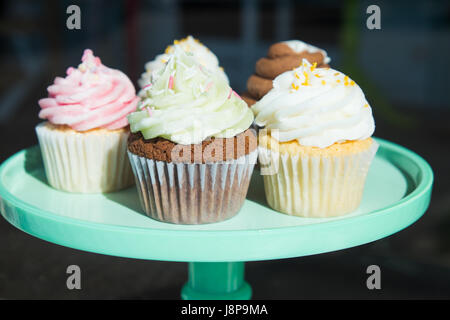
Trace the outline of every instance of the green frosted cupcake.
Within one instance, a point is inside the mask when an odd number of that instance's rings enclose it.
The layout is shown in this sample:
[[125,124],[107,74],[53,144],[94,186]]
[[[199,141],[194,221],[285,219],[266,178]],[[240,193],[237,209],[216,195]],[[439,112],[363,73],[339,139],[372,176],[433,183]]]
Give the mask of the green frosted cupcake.
[[220,74],[202,67],[192,56],[176,46],[164,69],[153,75],[152,82],[144,88],[145,94],[138,106],[138,110],[128,116],[130,127],[132,133],[128,142],[128,153],[135,176],[143,210],[146,214],[155,219],[167,222],[186,224],[192,224],[216,222],[230,218],[238,212],[244,202],[253,168],[257,158],[256,137],[250,127],[253,121],[253,114],[246,104],[229,86],[225,78]]

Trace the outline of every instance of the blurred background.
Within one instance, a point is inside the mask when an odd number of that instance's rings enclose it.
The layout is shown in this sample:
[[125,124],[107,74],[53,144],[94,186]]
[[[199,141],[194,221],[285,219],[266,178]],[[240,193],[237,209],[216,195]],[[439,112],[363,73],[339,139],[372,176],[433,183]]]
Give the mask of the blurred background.
[[[396,142],[418,153],[429,162],[436,175],[431,205],[426,214],[412,226],[388,238],[356,248],[310,257],[246,263],[246,278],[253,288],[255,299],[271,299],[350,298],[354,299],[379,298],[450,298],[450,100],[450,2],[443,0],[426,1],[286,0],[273,1],[243,0],[210,1],[190,0],[139,1],[135,0],[49,1],[14,0],[0,2],[0,132],[1,138],[0,163],[21,149],[37,144],[34,128],[39,121],[37,100],[47,95],[46,88],[56,76],[63,76],[67,67],[79,65],[83,49],[92,48],[106,66],[123,70],[136,85],[146,62],[152,59],[176,39],[191,35],[199,39],[217,55],[229,78],[232,86],[238,93],[245,90],[247,78],[253,73],[255,61],[266,54],[269,45],[280,40],[299,39],[325,49],[332,60],[330,66],[351,76],[362,88],[373,109],[376,125],[375,136]],[[23,233],[0,218],[0,299],[116,299],[177,299],[187,276],[187,265],[182,263],[146,261],[113,257],[83,252],[48,243]],[[82,290],[69,291],[66,287],[66,267],[71,264],[80,265],[83,275]],[[366,287],[366,268],[371,264],[378,264],[382,271],[382,290],[369,291]],[[377,4],[381,10],[381,30],[369,30],[366,26],[367,6]],[[66,29],[67,6],[77,4],[81,10],[81,30]]]

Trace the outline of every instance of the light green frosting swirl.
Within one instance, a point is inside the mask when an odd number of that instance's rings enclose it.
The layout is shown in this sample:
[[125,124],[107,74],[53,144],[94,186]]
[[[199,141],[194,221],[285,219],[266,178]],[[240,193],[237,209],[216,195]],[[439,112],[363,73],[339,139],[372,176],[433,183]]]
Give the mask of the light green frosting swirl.
[[217,73],[206,69],[198,64],[192,56],[175,46],[175,50],[164,69],[154,75],[151,86],[144,88],[145,94],[138,106],[138,111],[127,115],[131,131],[136,132],[140,131],[146,139],[161,137],[180,144],[198,144],[209,137],[224,138],[233,137],[249,128],[254,118],[253,114],[246,104],[230,87],[224,77]]

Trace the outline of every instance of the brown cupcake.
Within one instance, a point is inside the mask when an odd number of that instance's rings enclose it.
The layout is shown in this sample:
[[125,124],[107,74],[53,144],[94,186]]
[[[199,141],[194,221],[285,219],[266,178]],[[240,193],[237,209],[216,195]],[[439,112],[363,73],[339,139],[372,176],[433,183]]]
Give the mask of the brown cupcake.
[[256,62],[255,69],[255,74],[251,75],[247,82],[247,91],[241,96],[250,107],[259,100],[272,89],[272,81],[279,75],[283,73],[299,66],[304,58],[312,64],[316,63],[318,68],[325,68],[330,66],[327,63],[329,59],[324,51],[309,45],[300,41],[296,41],[301,44],[296,49],[287,44],[290,42],[279,42],[270,46],[266,57],[261,58]]
[[180,224],[201,224],[221,221],[236,215],[243,204],[246,196],[252,172],[257,159],[256,136],[253,130],[249,129],[254,119],[252,111],[248,109],[247,105],[230,86],[222,74],[205,69],[197,61],[178,46],[174,46],[174,50],[161,72],[144,91],[137,110],[128,116],[131,134],[128,141],[127,149],[143,211],[150,217],[165,222]]
[[198,144],[185,145],[177,144],[163,138],[144,139],[140,132],[131,134],[128,141],[128,153],[134,173],[142,207],[145,213],[150,217],[160,221],[179,224],[199,224],[216,222],[228,219],[237,214],[244,202],[257,155],[256,146],[256,136],[251,128],[232,138],[210,138]]

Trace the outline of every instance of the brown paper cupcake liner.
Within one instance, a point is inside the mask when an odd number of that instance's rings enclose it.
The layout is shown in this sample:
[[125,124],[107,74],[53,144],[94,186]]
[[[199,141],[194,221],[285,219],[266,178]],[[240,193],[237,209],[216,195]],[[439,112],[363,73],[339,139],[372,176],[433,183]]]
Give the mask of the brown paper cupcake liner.
[[160,221],[178,224],[198,224],[211,223],[226,220],[237,214],[244,202],[253,170],[257,157],[257,149],[250,153],[235,160],[211,163],[177,163],[158,161],[139,156],[127,151],[134,174],[141,205],[145,214],[152,218]]

